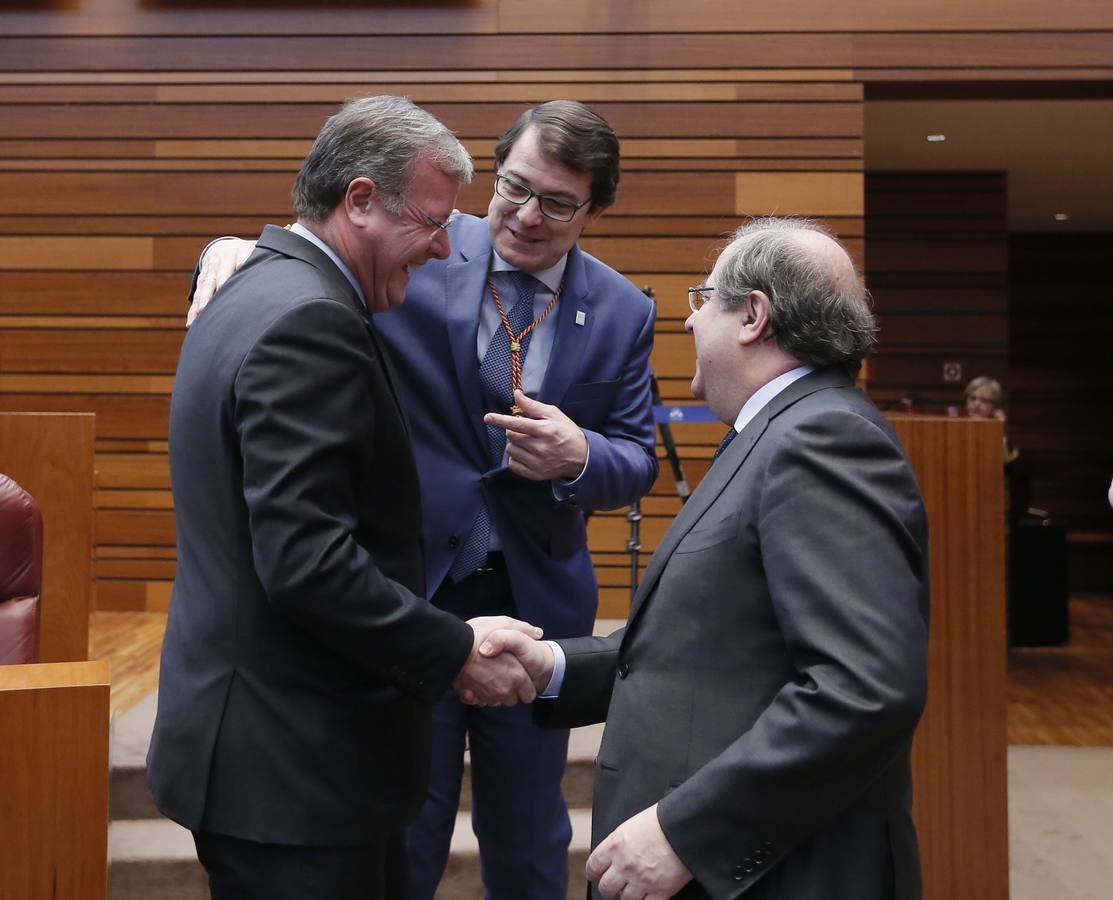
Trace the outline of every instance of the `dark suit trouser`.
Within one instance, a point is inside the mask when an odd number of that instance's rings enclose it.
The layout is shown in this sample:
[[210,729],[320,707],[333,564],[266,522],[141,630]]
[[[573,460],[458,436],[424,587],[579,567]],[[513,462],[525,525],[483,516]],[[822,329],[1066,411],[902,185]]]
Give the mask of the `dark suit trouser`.
[[[450,690],[434,706],[429,794],[420,816],[406,831],[410,889],[409,900],[432,900],[447,863],[459,803],[465,742],[471,755],[472,825],[479,841],[486,900],[564,900],[567,896],[567,851],[572,833],[561,783],[567,757],[568,731],[535,727],[529,705],[508,708],[464,706]],[[454,585],[445,583],[433,599],[434,604],[463,618],[496,614],[515,615],[508,577],[504,571],[479,572]]]
[[398,900],[406,896],[406,869],[402,835],[379,844],[338,847],[312,847],[259,843],[206,832],[194,832],[194,838],[199,860],[209,874],[211,900]]

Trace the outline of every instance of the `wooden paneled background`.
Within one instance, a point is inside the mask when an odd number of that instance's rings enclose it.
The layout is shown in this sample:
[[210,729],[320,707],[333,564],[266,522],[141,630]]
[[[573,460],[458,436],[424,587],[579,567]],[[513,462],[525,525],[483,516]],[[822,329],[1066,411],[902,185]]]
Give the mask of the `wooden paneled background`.
[[[866,273],[882,326],[879,352],[871,361],[869,389],[878,405],[897,411],[946,414],[951,406],[964,415],[964,385],[975,375],[990,375],[1005,386],[1010,440],[1023,452],[1032,482],[1032,504],[1070,528],[1080,542],[1113,528],[1113,516],[1105,499],[1113,469],[1113,370],[1105,362],[1113,329],[1113,234],[1007,234],[1005,219],[1007,185],[1002,172],[870,172],[865,178]],[[943,368],[949,361],[962,366],[961,379],[946,382]],[[1104,552],[1106,578],[1113,577],[1107,542],[1094,545],[1096,554]]]
[[[1027,234],[1010,236],[1009,325],[1009,432],[1026,457],[1033,481],[1033,502],[1072,528],[1072,555],[1088,554],[1101,574],[1094,584],[1109,592],[1113,587],[1113,515],[1106,498],[1113,471],[1113,369],[1108,362],[1113,333],[1113,232],[1078,235]],[[1082,574],[1083,559],[1072,559],[1072,578]]]
[[[490,194],[493,140],[526,105],[562,96],[587,100],[612,122],[623,141],[623,177],[617,204],[583,242],[588,249],[658,294],[660,315],[654,363],[666,400],[687,400],[693,350],[682,330],[686,288],[709,270],[712,249],[744,215],[801,213],[823,218],[864,262],[863,97],[870,84],[1075,81],[1113,78],[1113,5],[1077,0],[1050,5],[1042,0],[910,0],[900,3],[752,0],[567,0],[555,5],[526,0],[445,0],[438,2],[248,0],[15,0],[0,7],[0,410],[87,410],[97,413],[96,604],[101,610],[162,609],[167,604],[175,561],[165,442],[169,392],[182,333],[188,275],[200,246],[215,233],[255,236],[265,222],[287,222],[292,178],[319,124],[347,96],[386,91],[408,94],[455,128],[477,159],[479,174],[461,206],[481,213]],[[932,365],[956,333],[946,322],[953,311],[965,318],[961,348],[999,367],[1005,350],[999,207],[977,205],[958,175],[949,189],[974,205],[937,211],[932,240],[945,244],[956,219],[977,220],[975,239],[993,244],[991,257],[961,256],[980,283],[939,293],[937,282],[877,291],[886,345],[901,354],[877,361],[879,400],[900,399],[904,366]],[[622,512],[594,517],[590,525],[607,614],[622,615],[629,592],[628,524]],[[667,466],[640,523],[644,562],[678,505]],[[677,427],[688,482],[697,483],[722,432],[718,425]],[[881,256],[890,275],[907,267],[908,246],[888,240]]]
[[[874,400],[885,409],[945,414],[949,405],[964,415],[964,387],[972,376],[985,373],[1008,385],[1008,249],[1006,227],[1006,187],[1003,173],[969,172],[871,172],[866,175],[866,274],[881,328],[878,352],[870,362],[869,387]],[[944,381],[944,363],[957,362],[963,371],[955,382]]]

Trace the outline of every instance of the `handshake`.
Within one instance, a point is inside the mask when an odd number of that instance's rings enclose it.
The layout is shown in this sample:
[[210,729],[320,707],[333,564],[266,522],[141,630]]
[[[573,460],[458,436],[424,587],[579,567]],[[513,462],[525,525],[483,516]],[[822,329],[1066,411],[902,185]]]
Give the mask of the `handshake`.
[[506,616],[487,616],[467,620],[474,633],[473,648],[453,685],[464,703],[485,706],[512,706],[519,702],[530,703],[547,687],[552,676],[555,658],[551,646],[540,641],[543,633],[540,628]]

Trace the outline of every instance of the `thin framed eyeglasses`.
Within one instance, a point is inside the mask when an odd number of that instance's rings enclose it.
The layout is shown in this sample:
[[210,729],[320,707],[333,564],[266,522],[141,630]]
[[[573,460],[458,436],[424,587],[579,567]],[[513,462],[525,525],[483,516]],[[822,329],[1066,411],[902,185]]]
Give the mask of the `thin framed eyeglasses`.
[[689,287],[687,291],[688,297],[688,303],[693,313],[699,312],[702,307],[711,299],[711,295],[716,288],[706,285],[699,285],[701,286]]
[[562,222],[570,222],[579,209],[589,202],[574,203],[568,200],[536,192],[526,185],[507,175],[495,174],[495,191],[500,197],[516,205],[524,205],[536,196],[542,214],[548,218]]
[[440,221],[427,213],[419,207],[411,204],[407,204],[407,208],[414,214],[414,218],[419,222],[432,226],[437,231],[447,231],[449,226],[450,220]]

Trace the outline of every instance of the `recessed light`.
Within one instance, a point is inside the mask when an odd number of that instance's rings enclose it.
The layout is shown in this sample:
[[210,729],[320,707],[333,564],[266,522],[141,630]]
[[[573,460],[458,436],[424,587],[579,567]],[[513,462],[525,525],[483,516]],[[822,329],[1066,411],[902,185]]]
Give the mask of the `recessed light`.
[[1054,221],[1067,221],[1069,218],[1069,214],[1064,212],[1058,212],[1054,214]]
[[926,138],[928,142],[943,142],[947,139],[945,134],[928,134]]

